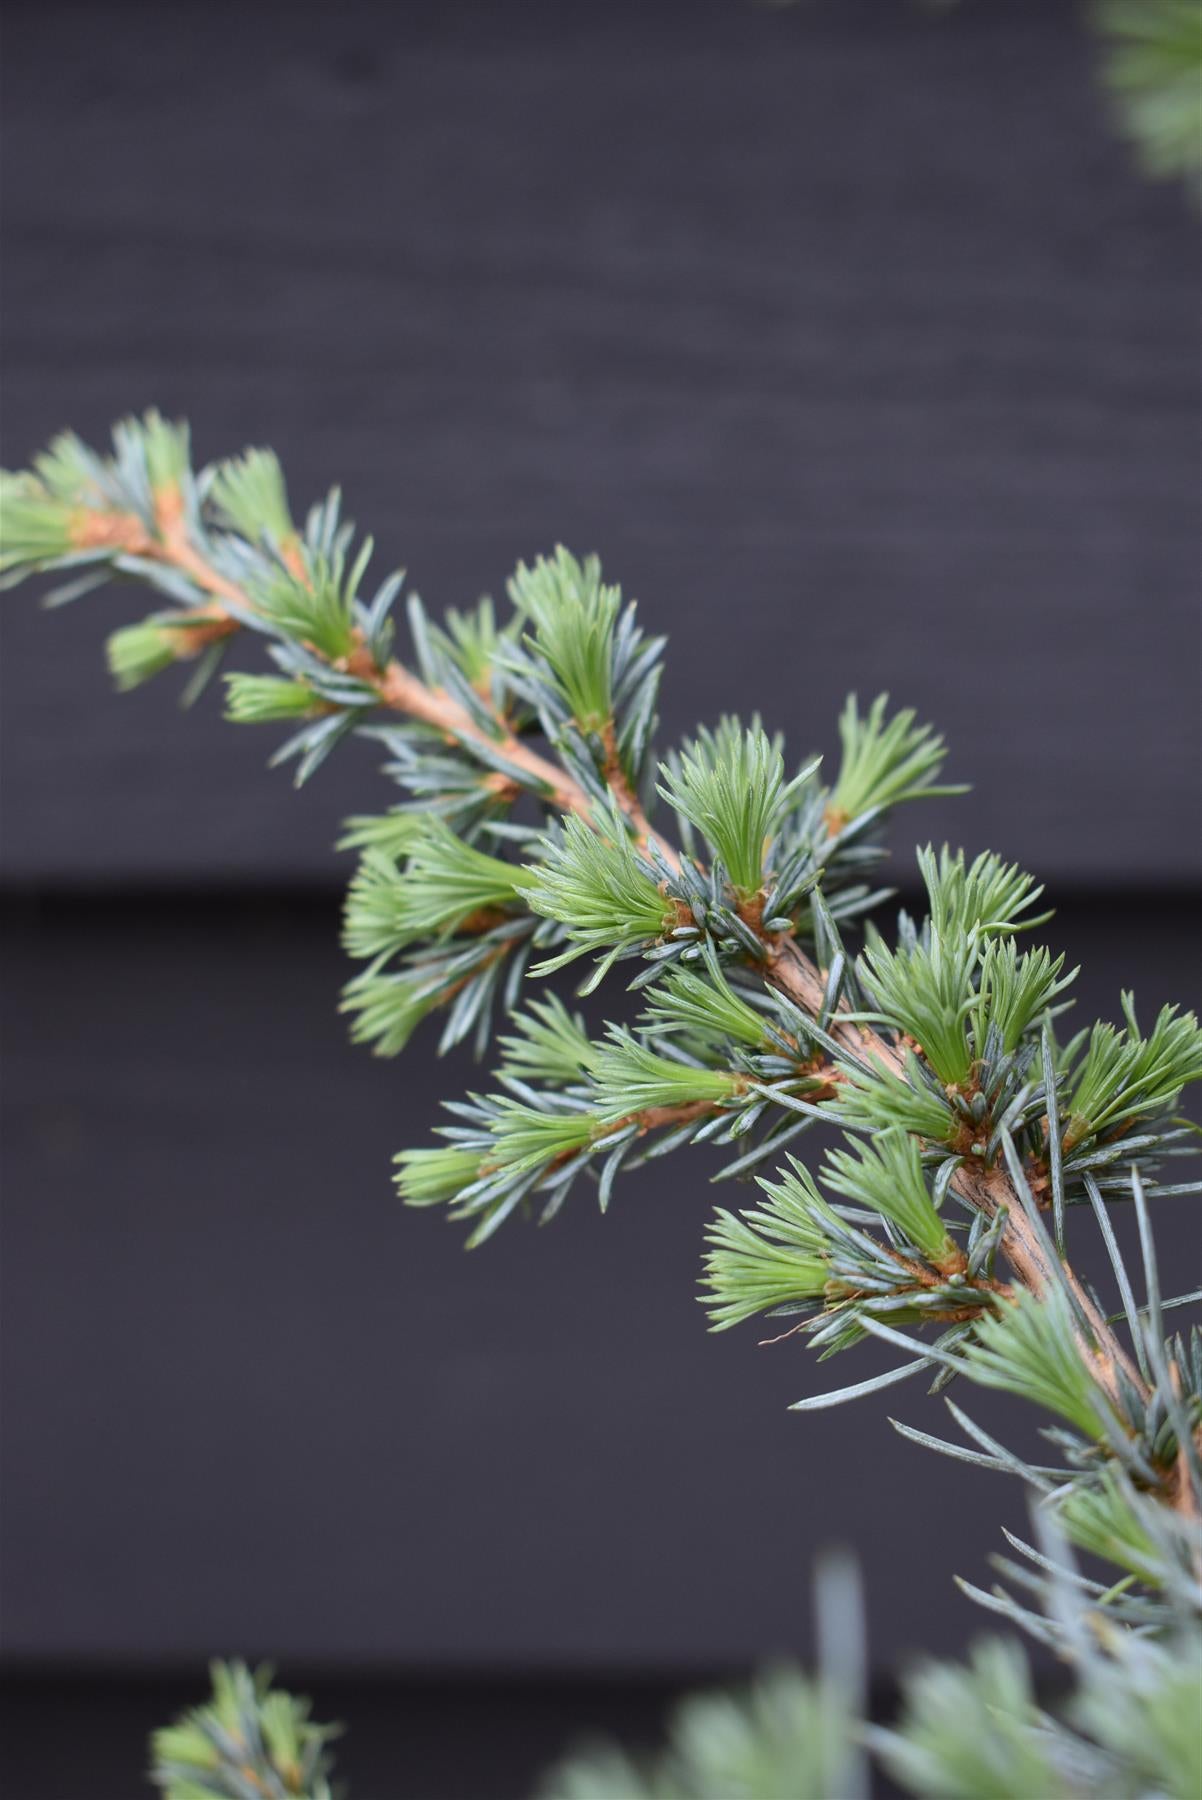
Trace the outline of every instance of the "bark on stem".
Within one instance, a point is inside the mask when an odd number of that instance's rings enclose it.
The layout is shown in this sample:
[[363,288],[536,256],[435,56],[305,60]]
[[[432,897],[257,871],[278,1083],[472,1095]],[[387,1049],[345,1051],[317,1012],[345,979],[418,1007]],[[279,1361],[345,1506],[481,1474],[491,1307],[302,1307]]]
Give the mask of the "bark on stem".
[[[444,691],[429,687],[395,659],[381,670],[373,666],[358,672],[376,691],[383,706],[427,724],[451,738],[479,743],[525,772],[543,790],[549,802],[559,810],[589,817],[592,804],[582,788],[558,765],[532,751],[499,721],[496,736],[484,731],[466,708]],[[179,491],[166,488],[156,498],[156,517],[160,534],[157,541],[144,537],[138,552],[179,569],[216,600],[217,606],[206,606],[206,613],[222,614],[235,629],[239,622],[219,605],[223,599],[244,610],[256,610],[247,594],[208,562],[190,541]]]

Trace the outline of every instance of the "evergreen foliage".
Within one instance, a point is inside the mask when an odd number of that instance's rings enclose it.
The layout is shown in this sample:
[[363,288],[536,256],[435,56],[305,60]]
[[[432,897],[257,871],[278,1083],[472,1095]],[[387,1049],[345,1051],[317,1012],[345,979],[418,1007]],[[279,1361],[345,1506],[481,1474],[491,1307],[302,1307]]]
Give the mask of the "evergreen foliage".
[[1067,1296],[1055,1287],[1039,1298],[1023,1292],[1004,1310],[982,1318],[975,1339],[964,1352],[974,1380],[1015,1393],[1070,1421],[1085,1438],[1102,1439],[1105,1435],[1105,1401],[1075,1343],[1074,1325]]
[[838,723],[843,754],[838,777],[829,802],[830,812],[837,820],[855,820],[907,801],[967,791],[961,786],[935,785],[945,754],[943,738],[927,726],[917,724],[914,712],[907,708],[889,716],[887,695],[878,695],[862,718],[855,695],[849,696]]
[[399,856],[392,855],[378,842],[366,847],[349,888],[345,915],[344,942],[349,954],[363,958],[388,957],[418,940],[443,937],[512,905],[518,898],[515,867],[464,842],[435,814],[411,814]]
[[1053,916],[1049,911],[1031,919],[1022,917],[1044,892],[1031,876],[990,853],[983,853],[967,866],[962,850],[953,854],[945,844],[937,859],[930,845],[917,852],[917,861],[928,895],[930,934],[939,939],[967,936],[971,932],[989,936],[1030,928],[1047,922]]
[[789,1668],[766,1671],[745,1693],[705,1693],[689,1697],[678,1706],[670,1723],[668,1749],[647,1765],[606,1746],[588,1751],[549,1773],[538,1800],[742,1800],[746,1797],[798,1800],[852,1799],[863,1790],[848,1771],[856,1756],[841,1695]]
[[295,544],[297,535],[290,511],[284,474],[275,453],[269,450],[250,448],[239,457],[231,458],[218,468],[210,490],[210,499],[220,524],[252,542],[261,538],[282,547]]
[[750,901],[765,884],[766,862],[783,822],[817,764],[812,761],[786,784],[780,741],[769,740],[757,718],[747,730],[735,718],[725,718],[714,733],[703,729],[664,770],[659,792],[673,806],[679,818],[700,833],[713,856],[717,858],[740,903]]
[[[194,694],[237,646],[260,643],[269,668],[230,676],[227,708],[237,722],[284,722],[300,781],[352,734],[382,745],[402,803],[349,820],[343,845],[359,855],[345,910],[346,948],[364,963],[342,997],[353,1037],[391,1055],[434,1018],[442,1041],[496,1053],[492,1082],[451,1105],[437,1146],[400,1151],[396,1186],[408,1204],[444,1207],[478,1245],[516,1213],[550,1219],[581,1186],[609,1206],[623,1171],[688,1143],[725,1149],[716,1179],[759,1181],[754,1205],[718,1209],[707,1232],[701,1296],[716,1330],[783,1315],[782,1336],[827,1358],[873,1338],[891,1358],[876,1374],[802,1398],[798,1411],[844,1402],[924,1371],[938,1394],[960,1381],[1017,1394],[1043,1417],[1054,1464],[1029,1463],[947,1399],[963,1443],[899,1424],[911,1440],[1024,1481],[1055,1554],[1020,1544],[1008,1588],[978,1598],[1073,1661],[1081,1686],[1079,1715],[1054,1728],[1033,1716],[1021,1665],[1006,1651],[919,1680],[890,1765],[919,1792],[988,1795],[1046,1779],[1049,1791],[1184,1792],[1195,1770],[1171,1709],[1181,1645],[1194,1645],[1200,1586],[1202,1339],[1168,1333],[1166,1314],[1198,1294],[1164,1295],[1154,1247],[1153,1210],[1197,1183],[1166,1179],[1191,1137],[1176,1112],[1182,1088],[1202,1077],[1202,1040],[1195,1017],[1166,1006],[1145,1038],[1128,994],[1121,1028],[1104,1022],[1058,1036],[1070,975],[1050,948],[1019,948],[1018,933],[1046,923],[1035,878],[991,855],[921,852],[927,916],[860,932],[893,807],[942,792],[943,739],[881,698],[841,716],[842,758],[830,786],[812,758],[788,776],[782,744],[730,718],[659,760],[651,746],[663,642],[646,638],[597,563],[562,551],[516,571],[504,619],[487,602],[437,623],[412,599],[408,661],[399,658],[391,612],[401,575],[365,592],[370,540],[358,544],[335,491],[294,526],[282,471],[264,450],[195,472],[186,428],[151,415],[121,423],[105,456],[68,434],[0,489],[4,580],[54,572],[60,603],[113,576],[155,589],[161,610],[112,639],[109,661],[122,688],[189,663]],[[797,1756],[797,1782],[830,1780],[814,1688],[783,1686],[693,1712],[648,1792],[760,1792],[779,1755]],[[527,983],[590,957],[582,992],[605,985],[609,1018],[595,1027],[551,994],[520,1007]],[[1097,1236],[1114,1277],[1103,1296],[1075,1274],[1076,1243]],[[218,1712],[268,1716],[245,1672],[221,1677]],[[816,1124],[843,1134],[816,1177],[797,1149]],[[1109,1566],[1101,1583],[1068,1568],[1066,1539]],[[1111,1213],[1133,1214],[1139,1261],[1122,1252]],[[1158,1725],[1154,1744],[1139,1729],[1127,1692]],[[665,824],[645,810],[658,791]]]
[[792,1175],[776,1184],[760,1179],[769,1204],[733,1213],[720,1207],[707,1230],[708,1249],[704,1263],[703,1289],[708,1290],[707,1304],[714,1330],[725,1329],[763,1312],[777,1313],[790,1307],[819,1301],[827,1288],[833,1245],[823,1224],[838,1228],[836,1216],[827,1208],[803,1164],[794,1164]]
[[638,850],[612,805],[599,820],[599,831],[575,816],[564,818],[561,829],[539,842],[540,860],[526,866],[524,896],[531,910],[561,927],[570,947],[537,966],[540,974],[551,973],[581,955],[598,952],[597,971],[581,991],[591,991],[620,957],[640,953],[663,942],[676,930],[677,910],[657,883],[654,869]]
[[215,1662],[212,1666],[212,1696],[208,1703],[189,1711],[174,1724],[155,1732],[152,1739],[152,1780],[170,1800],[334,1800],[328,1777],[331,1762],[325,1747],[337,1729],[311,1723],[308,1703],[271,1686],[271,1672],[265,1668],[252,1673],[244,1664]]
[[925,1257],[936,1263],[955,1248],[933,1202],[924,1173],[918,1141],[907,1133],[893,1129],[869,1141],[856,1142],[850,1149],[829,1153],[826,1166],[826,1181],[832,1190],[891,1221]]
[[1066,1117],[1065,1148],[1118,1131],[1134,1120],[1156,1115],[1173,1108],[1184,1085],[1202,1078],[1202,1043],[1193,1014],[1180,1015],[1175,1005],[1162,1008],[1149,1039],[1140,1037],[1131,994],[1123,994],[1123,1008],[1128,1022],[1125,1032],[1101,1022],[1091,1029],[1085,1051],[1072,1073],[1065,1100]]
[[560,692],[566,712],[584,732],[603,732],[613,716],[613,637],[621,603],[620,589],[602,583],[600,561],[594,556],[580,563],[561,545],[551,558],[539,558],[532,569],[520,563],[507,588],[519,615],[533,628],[522,637],[526,648],[542,661],[547,684]]
[[1097,0],[1096,17],[1103,45],[1102,73],[1124,131],[1132,143],[1145,172],[1152,177],[1181,177],[1198,197],[1202,192],[1202,10],[1195,0]]

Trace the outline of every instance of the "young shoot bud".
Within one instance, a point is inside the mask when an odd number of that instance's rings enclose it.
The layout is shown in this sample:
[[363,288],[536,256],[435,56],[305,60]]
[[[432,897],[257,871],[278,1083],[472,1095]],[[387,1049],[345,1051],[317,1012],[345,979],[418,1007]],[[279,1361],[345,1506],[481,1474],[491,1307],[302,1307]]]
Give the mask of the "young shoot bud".
[[928,895],[931,933],[945,939],[975,931],[981,938],[1045,924],[1052,915],[1049,911],[1037,917],[1022,917],[1044,892],[1033,877],[989,852],[981,854],[967,868],[962,849],[953,855],[945,843],[936,859],[932,846],[919,850],[916,856]]
[[1077,973],[1075,969],[1061,978],[1064,956],[1053,958],[1046,947],[1020,956],[1013,938],[994,939],[988,943],[981,965],[979,994],[973,1010],[972,1034],[977,1057],[983,1055],[989,1028],[994,1025],[1001,1035],[1003,1051],[1011,1054],[1056,998],[1070,986]]
[[483,924],[517,899],[516,867],[466,845],[437,815],[416,815],[403,869],[384,850],[373,847],[366,851],[348,891],[344,924],[344,941],[351,956],[370,958],[393,954],[420,939],[445,935],[460,929],[477,916]]
[[119,456],[126,444],[140,451],[151,495],[156,497],[177,493],[190,471],[190,432],[186,421],[167,421],[157,410],[152,408],[140,419],[129,417],[114,428],[114,440]]
[[569,949],[537,965],[535,974],[550,973],[585,953],[602,953],[598,969],[582,991],[594,988],[620,953],[657,944],[676,925],[677,907],[662,894],[648,866],[639,857],[615,808],[601,814],[596,831],[575,816],[565,818],[558,836],[541,840],[541,862],[526,866],[520,881],[522,896],[533,911],[562,925],[570,941]]
[[980,952],[976,935],[956,934],[946,940],[932,933],[928,942],[892,952],[876,934],[859,960],[860,979],[876,1010],[859,1015],[905,1033],[918,1044],[928,1063],[946,1085],[967,1083],[974,1057],[966,1033],[966,1022],[976,1002],[975,978]]
[[397,806],[380,815],[353,815],[344,822],[344,830],[336,845],[337,850],[363,850],[375,848],[395,861],[401,860],[409,851],[421,831],[423,815],[409,807]]
[[1154,1586],[1163,1581],[1163,1558],[1140,1516],[1140,1498],[1136,1490],[1114,1472],[1107,1469],[1094,1484],[1070,1486],[1056,1506],[1056,1515],[1071,1541],[1083,1550],[1121,1567]]
[[858,711],[857,696],[851,694],[838,721],[843,754],[838,777],[827,806],[828,825],[835,833],[860,816],[915,799],[967,792],[963,786],[934,785],[946,755],[943,737],[928,726],[915,724],[915,711],[906,708],[887,720],[888,694],[879,695],[863,718]]
[[69,555],[75,547],[72,534],[74,508],[71,503],[53,493],[32,474],[0,471],[0,573],[27,567],[32,569]]
[[255,544],[265,537],[283,548],[296,538],[296,530],[290,512],[284,475],[275,453],[265,449],[252,448],[219,464],[209,493],[221,524]]
[[759,1184],[768,1198],[758,1206],[735,1213],[719,1208],[706,1233],[702,1302],[709,1314],[712,1330],[724,1330],[757,1314],[821,1299],[829,1277],[827,1220],[832,1216],[804,1166],[793,1162],[791,1170],[774,1183],[761,1178]]
[[1062,1289],[1054,1286],[1039,1296],[1025,1290],[1011,1303],[980,1319],[974,1340],[964,1348],[965,1373],[982,1384],[1021,1395],[1064,1418],[1087,1439],[1104,1442],[1109,1405],[1104,1394],[1087,1367],[1075,1333],[1069,1303]]
[[1126,1031],[1101,1022],[1093,1026],[1084,1055],[1072,1075],[1064,1111],[1066,1117],[1065,1146],[1070,1149],[1088,1137],[1115,1132],[1136,1118],[1154,1115],[1173,1107],[1183,1087],[1202,1078],[1202,1033],[1193,1012],[1181,1014],[1174,1005],[1163,1007],[1148,1040],[1139,1035],[1132,995],[1124,993],[1123,1005],[1127,1020]]
[[186,639],[182,631],[163,625],[154,618],[122,628],[107,637],[105,649],[110,673],[118,690],[124,692],[134,689],[175,664],[187,650]]
[[700,1040],[710,1044],[734,1043],[756,1051],[771,1043],[768,1019],[733,990],[715,963],[707,978],[687,969],[673,968],[652,988],[647,1013],[647,1029],[651,1034]]
[[565,1086],[580,1082],[597,1055],[597,1048],[589,1038],[580,1015],[570,1013],[558,996],[552,995],[545,999],[532,1002],[526,1012],[515,1015],[516,1035],[502,1036],[499,1041],[504,1055],[506,1069],[525,1081],[534,1080]]
[[236,671],[226,677],[226,718],[233,722],[250,723],[268,723],[318,717],[331,708],[305,682],[281,677],[258,676]]
[[570,715],[584,731],[603,732],[613,718],[613,636],[621,602],[620,587],[603,585],[599,560],[593,555],[580,562],[560,545],[551,558],[539,557],[532,568],[521,562],[507,585],[513,604],[534,630],[524,641],[545,661],[560,688]]
[[752,900],[765,885],[765,864],[773,842],[814,767],[811,763],[786,784],[780,739],[769,739],[757,718],[745,729],[735,717],[725,717],[714,732],[703,728],[671,764],[661,764],[658,791],[703,837],[721,863],[740,903]]
[[653,1109],[712,1105],[716,1107],[730,1101],[739,1090],[739,1077],[727,1071],[701,1067],[662,1056],[627,1031],[611,1025],[607,1041],[593,1051],[590,1070],[596,1094],[596,1112],[607,1125]]
[[479,1176],[481,1157],[474,1151],[449,1145],[435,1147],[404,1150],[393,1159],[396,1167],[395,1183],[402,1199],[408,1205],[419,1207],[450,1203]]
[[851,1128],[876,1132],[897,1126],[917,1137],[935,1143],[952,1139],[959,1130],[957,1118],[945,1098],[933,1090],[925,1081],[914,1057],[908,1059],[906,1076],[898,1075],[877,1062],[846,1068],[840,1087],[838,1115]]
[[853,1150],[830,1151],[822,1174],[828,1188],[882,1215],[896,1225],[927,1260],[937,1265],[956,1249],[932,1200],[924,1173],[918,1143],[909,1133],[893,1128],[869,1141],[856,1142]]
[[[305,578],[277,564],[254,585],[253,598],[258,611],[268,619],[280,635],[311,650],[328,662],[340,663],[351,656],[357,644],[353,603],[354,585],[341,583],[338,569],[323,558],[310,558]],[[363,547],[370,553],[370,540]]]
[[415,1030],[435,1003],[434,998],[418,991],[413,982],[400,974],[378,973],[368,970],[345,985],[339,1011],[351,1016],[350,1038],[352,1042],[370,1045],[375,1055],[391,1057],[403,1050]]
[[463,611],[448,607],[443,620],[444,629],[438,636],[470,685],[478,690],[486,691],[490,685],[507,632],[497,627],[492,600],[484,596],[473,609]]
[[588,1146],[599,1131],[599,1122],[591,1113],[580,1111],[543,1110],[509,1097],[503,1097],[496,1102],[496,1111],[491,1128],[497,1165],[510,1174],[517,1174],[566,1160]]

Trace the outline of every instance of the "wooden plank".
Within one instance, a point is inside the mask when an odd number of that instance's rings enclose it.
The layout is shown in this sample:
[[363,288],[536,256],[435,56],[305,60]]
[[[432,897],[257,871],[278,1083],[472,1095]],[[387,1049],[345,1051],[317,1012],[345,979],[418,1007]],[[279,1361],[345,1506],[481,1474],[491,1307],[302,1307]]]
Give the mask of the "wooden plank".
[[[850,1541],[864,1558],[879,1667],[911,1648],[950,1651],[981,1626],[948,1574],[983,1577],[1000,1512],[1021,1528],[1022,1497],[902,1442],[885,1424],[889,1412],[938,1432],[941,1410],[914,1384],[850,1409],[790,1418],[790,1401],[886,1365],[874,1351],[820,1369],[797,1343],[759,1349],[754,1329],[710,1337],[695,1298],[703,1222],[717,1196],[707,1186],[717,1153],[682,1153],[622,1182],[604,1219],[584,1189],[544,1231],[515,1222],[473,1255],[439,1215],[401,1210],[388,1185],[392,1152],[429,1139],[439,1103],[479,1077],[460,1062],[434,1063],[426,1039],[395,1064],[348,1049],[333,1003],[343,971],[332,908],[273,903],[4,907],[4,1370],[4,1650],[14,1660],[195,1659],[217,1648],[335,1666],[714,1668],[807,1646],[810,1563],[822,1545]],[[1115,1016],[1120,982],[1134,985],[1144,1017],[1166,999],[1196,998],[1196,937],[1189,907],[1066,911],[1049,935],[1084,967],[1080,1014]],[[1189,1286],[1196,1259],[1196,1204],[1187,1198],[1158,1206],[1159,1243],[1174,1292]],[[970,1408],[1003,1437],[1030,1428],[1024,1409],[975,1393]],[[1073,1263],[1104,1281],[1092,1226],[1073,1218]]]
[[[664,708],[666,737],[724,709],[760,710],[797,748],[831,747],[843,692],[886,687],[944,725],[977,801],[924,813],[921,833],[993,842],[1060,881],[1178,885],[1196,878],[1199,654],[1196,221],[1177,192],[1141,183],[1107,126],[1077,8],[982,1],[936,20],[899,6],[710,6],[428,9],[64,6],[19,10],[8,28],[5,460],[19,461],[65,420],[99,433],[115,413],[153,401],[192,414],[202,455],[265,438],[280,446],[303,499],[338,477],[388,565],[403,561],[436,606],[500,588],[509,566],[557,540],[597,548],[675,648]],[[46,620],[20,595],[4,605],[0,741],[6,760],[5,877],[9,884],[334,879],[328,848],[340,815],[376,794],[365,757],[344,756],[297,806],[259,766],[265,739],[221,726],[211,705],[180,726],[166,692],[112,700],[97,660],[103,633],[137,598]]]

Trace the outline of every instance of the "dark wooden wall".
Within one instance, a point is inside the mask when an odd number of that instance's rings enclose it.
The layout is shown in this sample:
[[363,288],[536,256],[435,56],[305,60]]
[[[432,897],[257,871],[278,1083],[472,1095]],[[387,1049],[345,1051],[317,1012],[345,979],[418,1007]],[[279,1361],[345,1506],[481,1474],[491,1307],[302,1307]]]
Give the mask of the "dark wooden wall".
[[[672,643],[664,735],[728,708],[759,709],[796,747],[831,746],[843,691],[889,689],[944,725],[973,798],[914,812],[900,832],[997,847],[1039,871],[1065,903],[1058,936],[1090,965],[1082,1006],[1110,1012],[1130,979],[1146,1008],[1193,990],[1198,781],[1197,223],[1177,191],[1143,185],[1108,128],[1076,7],[980,0],[936,17],[903,4],[206,7],[44,3],[9,9],[5,105],[4,460],[17,464],[63,422],[97,434],[116,413],[153,402],[191,415],[202,456],[265,439],[283,452],[299,499],[341,479],[356,514],[435,605],[499,588],[511,563],[556,541],[596,548]],[[692,1294],[706,1193],[701,1159],[628,1184],[604,1222],[583,1203],[547,1233],[514,1230],[471,1259],[438,1219],[399,1214],[388,1191],[388,1153],[423,1136],[465,1072],[416,1054],[387,1066],[348,1050],[336,1015],[336,821],[385,797],[367,752],[349,751],[298,797],[262,767],[268,740],[221,724],[214,704],[179,718],[167,683],[122,701],[106,692],[99,646],[137,597],[104,597],[48,618],[24,592],[3,599],[6,1641],[11,1659],[189,1658],[224,1647],[351,1665],[661,1667],[730,1663],[806,1642],[808,1566],[820,1543],[850,1538],[865,1552],[877,1657],[958,1643],[980,1623],[951,1590],[952,1569],[980,1578],[1010,1492],[903,1445],[884,1424],[887,1409],[940,1428],[921,1396],[802,1421],[783,1407],[826,1378],[794,1350],[706,1336]],[[1165,1223],[1188,1261],[1197,1240],[1182,1206]]]
[[[975,803],[925,815],[919,830],[1000,844],[1061,884],[1179,886],[1197,870],[1197,222],[1176,190],[1142,185],[1107,125],[1075,6],[981,0],[936,17],[896,0],[759,7],[732,0],[671,5],[141,6],[47,1],[14,13],[8,29],[4,456],[21,461],[63,422],[101,434],[115,414],[153,402],[190,415],[204,457],[264,439],[284,453],[298,501],[340,480],[355,514],[436,606],[500,589],[514,561],[555,543],[595,549],[676,647],[663,709],[670,734],[727,709],[758,709],[798,747],[829,747],[841,695],[887,687],[944,725]],[[114,705],[97,670],[99,640],[129,601],[44,621],[21,599],[5,603],[3,701],[6,875],[11,884],[332,882],[335,821],[372,794],[369,757],[347,757],[297,804],[261,768],[264,745],[222,726],[212,706],[181,725],[165,689]]]

